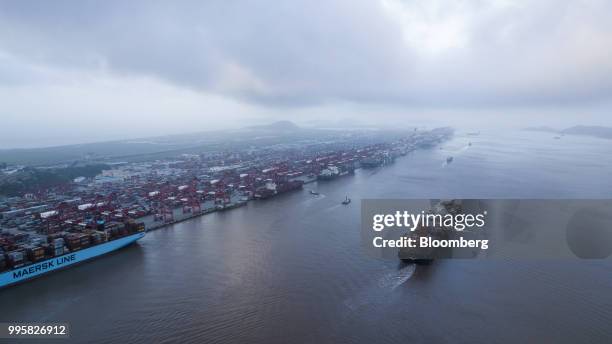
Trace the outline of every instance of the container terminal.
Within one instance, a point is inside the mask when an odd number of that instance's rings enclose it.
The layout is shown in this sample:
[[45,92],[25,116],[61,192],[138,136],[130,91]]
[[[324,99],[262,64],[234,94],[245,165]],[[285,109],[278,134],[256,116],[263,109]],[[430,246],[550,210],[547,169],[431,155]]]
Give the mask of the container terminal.
[[434,130],[413,132],[399,139],[389,142],[316,142],[299,146],[247,148],[230,152],[222,150],[196,154],[182,154],[174,158],[141,162],[116,162],[107,170],[92,178],[76,178],[70,183],[39,190],[19,196],[0,199],[0,288],[93,258],[123,247],[143,237],[145,232],[216,211],[224,211],[245,205],[249,201],[263,200],[302,188],[304,184],[316,181],[328,181],[349,176],[358,168],[374,168],[391,164],[397,158],[419,148],[430,148],[449,138],[453,133],[451,128],[439,128]]

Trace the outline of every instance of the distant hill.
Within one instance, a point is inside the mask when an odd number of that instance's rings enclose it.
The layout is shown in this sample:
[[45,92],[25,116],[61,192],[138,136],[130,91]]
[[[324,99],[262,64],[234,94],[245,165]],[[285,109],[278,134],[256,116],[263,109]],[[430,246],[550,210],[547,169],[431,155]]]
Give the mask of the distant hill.
[[568,128],[561,131],[561,133],[569,135],[578,135],[589,136],[608,139],[612,139],[612,127],[594,126],[573,126],[575,127]]
[[596,126],[585,126],[581,125],[559,130],[549,127],[544,126],[536,127],[528,127],[523,130],[534,131],[547,132],[560,134],[571,135],[577,135],[594,137],[608,139],[612,139],[612,127]]
[[308,140],[317,139],[323,141],[336,138],[345,133],[344,129],[325,129],[299,126],[290,121],[280,121],[271,123],[229,130],[218,130],[133,139],[49,147],[33,148],[0,149],[0,169],[6,165],[13,166],[49,167],[47,166],[62,167],[71,166],[76,163],[89,164],[118,162],[148,161],[170,157],[175,157],[181,154],[199,154],[210,151],[237,149],[244,149],[248,147],[289,143],[294,143],[300,140]]
[[95,163],[111,161],[119,159],[123,161],[139,161],[157,159],[184,153],[198,154],[207,151],[217,149],[222,145],[226,150],[229,145],[246,145],[272,143],[277,143],[288,138],[292,139],[309,135],[321,135],[318,131],[302,128],[289,121],[281,121],[268,124],[249,127],[238,130],[221,130],[132,139],[38,148],[26,148],[4,149],[0,148],[0,168],[6,165],[45,166],[59,164],[65,164],[69,165],[75,162]]

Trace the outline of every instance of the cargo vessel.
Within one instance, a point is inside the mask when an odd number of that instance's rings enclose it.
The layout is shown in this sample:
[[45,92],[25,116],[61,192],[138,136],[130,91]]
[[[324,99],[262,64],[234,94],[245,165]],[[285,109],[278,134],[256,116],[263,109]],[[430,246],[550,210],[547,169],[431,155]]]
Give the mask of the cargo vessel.
[[368,157],[361,159],[360,164],[361,167],[366,169],[370,168],[374,168],[389,165],[395,161],[395,157],[387,152],[382,153]]
[[317,179],[322,181],[326,181],[335,179],[339,177],[350,175],[354,173],[354,169],[350,168],[340,167],[331,165],[324,169],[318,174]]
[[267,182],[265,186],[257,190],[254,194],[255,199],[263,200],[288,192],[302,189],[304,182],[300,180],[292,180],[294,181],[281,182],[277,183],[271,181]]
[[140,239],[145,236],[144,226],[135,233],[120,237],[89,247],[71,251],[61,255],[57,255],[51,258],[38,261],[27,265],[23,264],[16,265],[11,268],[0,273],[0,288],[23,282],[57,270],[66,268],[85,261],[95,258],[122,248]]
[[[444,257],[448,256],[448,248],[422,247],[418,246],[416,247],[403,247],[398,250],[398,258],[407,263],[423,264],[424,265],[431,263],[436,258]],[[428,227],[419,225],[416,229],[403,235],[405,237],[413,240],[418,243],[422,237],[427,237],[436,240],[445,240],[449,238],[450,231],[440,223],[436,224],[434,223]],[[459,214],[463,212],[462,204],[460,200],[437,200],[427,212],[429,214],[436,214],[440,215],[451,214]]]

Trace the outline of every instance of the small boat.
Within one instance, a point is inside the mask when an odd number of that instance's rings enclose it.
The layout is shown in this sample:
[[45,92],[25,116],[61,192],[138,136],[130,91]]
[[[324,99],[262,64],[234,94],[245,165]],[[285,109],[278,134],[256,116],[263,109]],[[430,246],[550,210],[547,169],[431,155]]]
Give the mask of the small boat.
[[453,161],[453,157],[452,156],[448,156],[446,160],[447,164],[451,163]]
[[310,194],[315,195],[319,195],[320,193],[313,190],[310,190]]
[[347,205],[351,203],[351,199],[346,196],[345,200],[343,201],[342,202],[343,205]]

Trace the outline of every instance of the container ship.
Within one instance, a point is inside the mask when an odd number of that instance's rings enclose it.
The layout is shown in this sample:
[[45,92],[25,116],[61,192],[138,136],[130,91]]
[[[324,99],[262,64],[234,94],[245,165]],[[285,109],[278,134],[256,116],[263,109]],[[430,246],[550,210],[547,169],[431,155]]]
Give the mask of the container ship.
[[[408,263],[423,264],[428,264],[438,257],[447,257],[448,248],[420,247],[406,247],[398,249],[398,258],[403,261]],[[403,235],[404,237],[412,239],[419,243],[421,237],[429,237],[435,240],[444,240],[449,238],[449,230],[443,226],[432,225],[428,227],[419,226],[414,230]],[[460,200],[437,200],[426,213],[443,215],[450,214],[459,214],[463,212],[462,204]]]
[[278,195],[292,191],[298,190],[302,189],[304,183],[300,180],[294,180],[292,181],[283,182],[275,183],[277,182],[268,181],[264,187],[260,188],[255,192],[254,197],[256,199],[264,200]]
[[331,165],[330,165],[325,168],[321,170],[317,177],[318,180],[326,181],[335,179],[339,177],[350,175],[354,173],[354,169],[350,168],[341,168],[337,166]]
[[[103,230],[77,233],[68,232],[57,235],[48,235],[46,243],[40,243],[41,237],[31,241],[26,244],[2,241],[0,247],[0,288],[23,282],[50,272],[69,267],[114,251],[126,246],[144,237],[145,233],[144,223],[132,223],[112,224]],[[5,253],[7,248],[11,250]]]
[[402,152],[383,151],[378,153],[371,156],[365,157],[359,161],[362,168],[374,168],[388,165],[394,162],[396,157],[402,155]]

